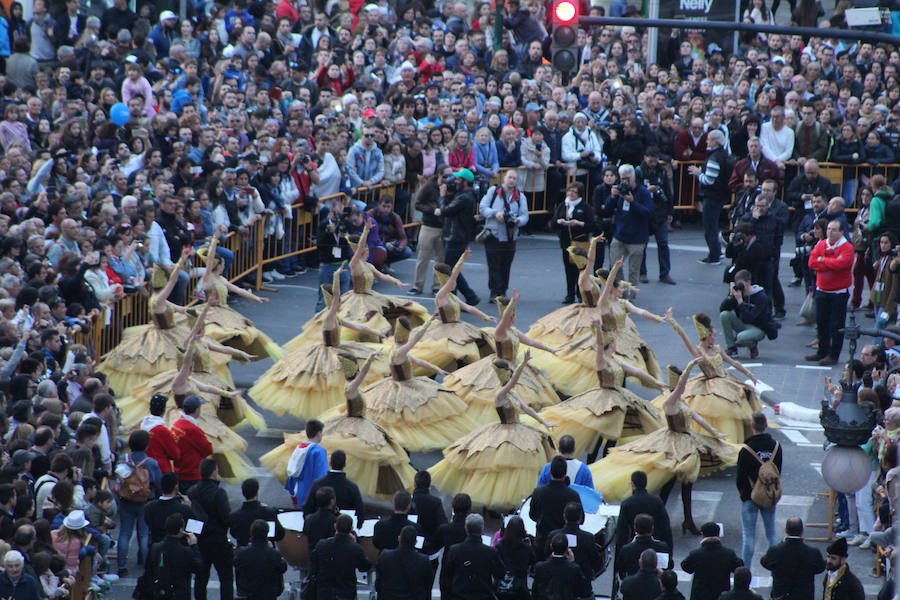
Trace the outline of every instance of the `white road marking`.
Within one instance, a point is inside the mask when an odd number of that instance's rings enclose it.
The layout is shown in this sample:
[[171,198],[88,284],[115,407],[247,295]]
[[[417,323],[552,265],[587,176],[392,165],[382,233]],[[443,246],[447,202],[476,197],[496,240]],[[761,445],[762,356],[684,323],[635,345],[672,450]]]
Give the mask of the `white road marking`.
[[692,499],[693,501],[717,503],[723,498],[723,492],[713,491],[708,491],[692,490]]
[[817,473],[821,476],[821,463],[811,462],[810,461],[810,466],[815,469]]
[[[267,284],[271,287],[278,289],[298,289],[310,291],[318,291],[318,287],[290,284]],[[424,296],[412,295],[400,293],[395,295],[400,298],[407,298],[421,300],[427,300],[434,301],[434,296]]]
[[797,495],[782,495],[781,499],[778,504],[780,506],[791,506],[808,508],[812,506],[815,501],[815,496]]
[[788,440],[795,444],[811,444],[810,440],[803,434],[799,431],[793,429],[783,428],[779,431],[788,438]]
[[795,365],[795,368],[801,369],[814,370],[824,370],[829,371],[833,368],[826,366],[810,365]]

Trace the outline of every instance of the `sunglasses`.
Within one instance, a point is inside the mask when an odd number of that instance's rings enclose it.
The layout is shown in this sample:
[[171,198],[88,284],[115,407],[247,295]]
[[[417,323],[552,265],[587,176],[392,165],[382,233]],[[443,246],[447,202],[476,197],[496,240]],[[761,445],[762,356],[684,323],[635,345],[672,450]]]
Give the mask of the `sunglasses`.
[[364,134],[363,137],[368,138],[374,138],[375,136],[375,134],[374,134],[368,133],[370,134]]

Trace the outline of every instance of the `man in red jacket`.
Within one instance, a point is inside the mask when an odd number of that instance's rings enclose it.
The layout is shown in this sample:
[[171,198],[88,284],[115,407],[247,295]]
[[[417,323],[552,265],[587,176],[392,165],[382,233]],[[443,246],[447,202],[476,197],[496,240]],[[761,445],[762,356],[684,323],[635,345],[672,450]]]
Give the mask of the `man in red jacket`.
[[213,448],[200,426],[196,418],[199,414],[200,406],[207,401],[195,395],[190,395],[184,401],[182,415],[172,426],[172,433],[181,455],[174,462],[174,467],[179,479],[179,488],[182,493],[186,494],[191,487],[201,479],[199,467],[201,461],[212,454]]
[[150,433],[150,443],[146,451],[147,455],[157,461],[163,473],[173,472],[173,462],[177,462],[181,455],[179,447],[172,433],[166,425],[163,417],[168,399],[163,394],[155,394],[150,401],[150,416],[145,417],[141,423],[141,429]]
[[845,239],[842,224],[839,220],[832,220],[827,224],[826,239],[819,241],[810,254],[808,264],[810,269],[816,272],[816,285],[815,298],[818,344],[817,352],[806,357],[810,361],[817,361],[820,365],[829,366],[836,364],[839,358],[844,336],[839,331],[845,324],[846,308],[852,283],[852,268],[854,257],[853,246]]

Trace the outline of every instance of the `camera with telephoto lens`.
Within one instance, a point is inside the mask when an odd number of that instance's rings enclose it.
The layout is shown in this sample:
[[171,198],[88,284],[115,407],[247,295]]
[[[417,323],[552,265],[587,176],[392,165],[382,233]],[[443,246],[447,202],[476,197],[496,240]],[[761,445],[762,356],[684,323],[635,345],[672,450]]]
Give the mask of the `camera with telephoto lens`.
[[891,249],[888,253],[889,256],[895,257],[899,255],[900,255],[900,249],[899,249],[895,247]]
[[343,206],[343,210],[339,221],[337,227],[338,231],[342,233],[346,233],[349,229],[349,219],[352,213],[352,205]]
[[446,188],[447,196],[453,196],[457,193],[458,189],[458,183],[455,176],[451,175],[444,177],[444,184]]
[[743,282],[737,282],[733,284],[733,288],[734,290],[743,292],[745,288],[745,286]]
[[742,232],[736,232],[732,235],[731,240],[732,244],[737,245],[743,245],[745,242],[745,234]]
[[633,191],[631,185],[627,183],[618,183],[615,187],[618,191],[620,195],[624,196],[627,195]]

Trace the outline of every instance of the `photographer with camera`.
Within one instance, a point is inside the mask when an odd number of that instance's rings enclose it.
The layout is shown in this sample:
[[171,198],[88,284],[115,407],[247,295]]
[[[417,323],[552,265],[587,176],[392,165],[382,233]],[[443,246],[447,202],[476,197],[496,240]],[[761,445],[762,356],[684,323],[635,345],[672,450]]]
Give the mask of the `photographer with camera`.
[[751,223],[741,221],[730,235],[725,251],[725,256],[733,261],[725,273],[724,282],[731,283],[734,279],[734,274],[742,270],[750,271],[753,280],[762,280],[763,273],[762,269],[765,262],[766,251],[759,242]]
[[[665,167],[660,163],[659,150],[654,145],[645,150],[643,161],[636,170],[636,177],[638,184],[646,189],[650,193],[653,203],[653,207],[650,224],[650,231],[656,240],[659,270],[659,281],[671,285],[677,284],[670,276],[671,264],[668,240],[669,225],[673,219],[674,210],[672,201],[673,195],[671,180]],[[640,273],[640,281],[644,283],[648,282],[645,245]]]
[[[475,225],[474,213],[475,209],[475,200],[472,188],[475,178],[470,170],[464,168],[443,177],[440,186],[440,207],[434,210],[434,215],[442,218],[443,224],[444,259],[446,264],[455,264],[466,250],[470,241],[474,239]],[[474,307],[480,302],[480,298],[469,285],[461,273],[457,280],[457,289],[463,296],[467,304]]]
[[[638,282],[641,262],[649,236],[650,222],[653,215],[654,207],[651,195],[647,188],[637,185],[634,166],[628,165],[621,165],[618,170],[620,183],[613,187],[605,208],[609,210],[615,210],[614,233],[610,248],[610,261],[614,264],[619,258],[628,257],[628,277],[631,282]],[[622,278],[617,274],[616,281]]]
[[688,166],[688,173],[698,178],[699,186],[698,196],[702,201],[702,218],[705,240],[708,247],[708,256],[698,261],[703,264],[716,265],[721,264],[721,248],[719,240],[718,222],[722,207],[729,200],[728,183],[730,177],[729,158],[724,148],[724,134],[718,130],[712,130],[707,135],[707,142],[708,155],[704,168],[694,165]]
[[518,187],[518,171],[510,170],[505,173],[501,186],[491,186],[480,201],[479,212],[485,220],[484,229],[482,234],[488,268],[488,281],[490,293],[489,303],[493,303],[495,297],[507,295],[511,266],[515,255],[516,243],[519,233],[519,228],[527,224],[529,218],[527,202],[525,197]]
[[736,358],[739,346],[750,347],[750,358],[756,358],[758,354],[758,342],[767,336],[771,339],[777,338],[777,327],[774,320],[771,300],[762,287],[752,283],[751,273],[747,270],[739,270],[734,277],[734,282],[729,284],[729,294],[720,306],[720,320],[727,347],[726,351],[729,356]]
[[[349,216],[350,206],[344,206],[339,200],[334,200],[325,216],[320,219],[316,237],[319,264],[318,291],[315,311],[319,312],[326,307],[320,285],[332,282],[333,275],[343,262],[349,260],[353,253],[343,233],[346,231],[345,219]],[[345,270],[340,275],[341,294],[350,288],[350,278],[349,271]]]
[[814,231],[815,223],[820,219],[826,218],[827,212],[827,205],[824,192],[819,191],[814,194],[808,208],[804,212],[796,231],[795,240],[795,255],[791,262],[794,274],[794,278],[789,285],[793,287],[799,286],[804,279],[810,279],[807,264],[809,253],[818,241]]

